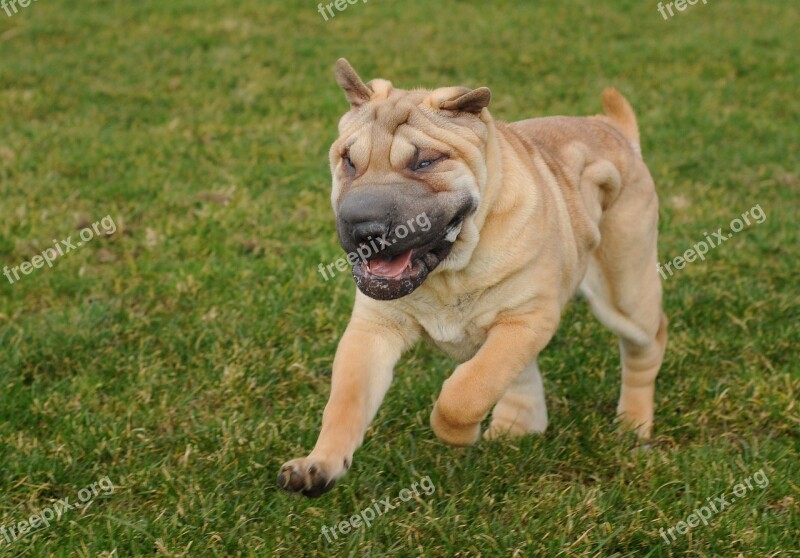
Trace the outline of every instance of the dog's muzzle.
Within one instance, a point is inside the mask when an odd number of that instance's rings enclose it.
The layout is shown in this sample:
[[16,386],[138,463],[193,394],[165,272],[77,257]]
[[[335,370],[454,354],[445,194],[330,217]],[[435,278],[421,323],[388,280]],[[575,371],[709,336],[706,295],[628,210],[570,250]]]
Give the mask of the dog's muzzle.
[[348,254],[357,286],[366,295],[379,300],[389,300],[406,296],[418,288],[426,278],[448,255],[459,234],[464,219],[477,207],[470,194],[450,191],[434,192],[419,183],[361,186],[342,196],[337,213],[337,228],[341,245]]

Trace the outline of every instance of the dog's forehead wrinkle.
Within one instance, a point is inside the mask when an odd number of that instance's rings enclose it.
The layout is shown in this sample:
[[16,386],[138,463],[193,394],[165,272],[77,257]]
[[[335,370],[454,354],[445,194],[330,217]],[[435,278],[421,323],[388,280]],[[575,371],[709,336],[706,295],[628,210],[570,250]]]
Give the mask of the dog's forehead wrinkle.
[[376,103],[372,130],[358,130],[356,134],[369,139],[371,156],[369,162],[378,165],[383,165],[387,162],[391,163],[391,157],[395,147],[395,142],[402,141],[398,133],[398,129],[409,120],[411,106],[401,102],[400,98],[394,99],[390,98]]
[[366,128],[374,124],[376,119],[374,107],[363,107],[357,110],[347,112],[340,120],[338,129],[339,135],[338,141],[345,143],[357,141],[357,137],[364,132]]
[[404,102],[401,97],[396,99],[387,99],[376,104],[376,119],[377,123],[380,127],[393,134],[400,125],[408,120],[410,115],[411,106]]

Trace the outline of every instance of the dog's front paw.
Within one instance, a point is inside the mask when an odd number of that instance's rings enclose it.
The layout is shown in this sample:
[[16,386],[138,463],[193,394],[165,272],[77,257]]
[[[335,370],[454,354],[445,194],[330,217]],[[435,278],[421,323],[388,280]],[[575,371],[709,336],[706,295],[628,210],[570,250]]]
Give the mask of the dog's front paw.
[[282,466],[277,479],[278,486],[285,491],[290,493],[301,494],[307,497],[314,498],[318,497],[332,489],[337,479],[344,475],[349,466],[348,460],[344,459],[339,460],[319,459],[310,456],[306,458],[300,458],[289,461]]
[[430,419],[431,427],[438,438],[444,443],[455,446],[469,446],[474,444],[480,439],[480,422],[474,423],[464,423],[459,421],[457,414],[448,412],[442,409],[442,406],[438,401],[434,406]]

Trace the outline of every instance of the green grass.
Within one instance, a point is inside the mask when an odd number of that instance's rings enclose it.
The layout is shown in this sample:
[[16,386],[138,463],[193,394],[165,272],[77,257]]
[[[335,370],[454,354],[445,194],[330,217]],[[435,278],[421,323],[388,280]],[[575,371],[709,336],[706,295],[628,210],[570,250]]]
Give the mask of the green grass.
[[[0,11],[0,266],[14,266],[109,214],[119,228],[11,285],[0,275],[0,525],[12,525],[109,474],[116,490],[42,531],[0,548],[0,556],[583,556],[800,556],[800,335],[798,303],[798,120],[797,6],[785,0],[708,1],[664,22],[653,1],[462,1],[357,3],[325,23],[312,2],[39,0],[10,18]],[[665,262],[758,203],[768,218],[750,227],[664,283],[671,338],[658,384],[656,436],[649,451],[632,452],[634,442],[611,425],[619,389],[617,343],[579,301],[572,305],[541,362],[552,423],[545,436],[453,450],[437,442],[427,422],[431,406],[454,363],[425,346],[416,347],[399,364],[395,382],[349,474],[331,493],[317,500],[294,499],[275,489],[278,466],[311,450],[328,393],[332,355],[349,316],[355,286],[346,273],[324,282],[316,267],[340,257],[330,208],[327,151],[346,103],[331,74],[337,57],[346,55],[365,78],[385,77],[402,87],[451,85],[490,86],[495,117],[508,120],[538,115],[599,113],[601,88],[613,84],[627,95],[638,113],[645,155],[662,197],[660,255]],[[436,492],[380,516],[372,526],[329,543],[319,531],[430,475]],[[669,545],[659,536],[705,502],[762,469],[770,481]]]

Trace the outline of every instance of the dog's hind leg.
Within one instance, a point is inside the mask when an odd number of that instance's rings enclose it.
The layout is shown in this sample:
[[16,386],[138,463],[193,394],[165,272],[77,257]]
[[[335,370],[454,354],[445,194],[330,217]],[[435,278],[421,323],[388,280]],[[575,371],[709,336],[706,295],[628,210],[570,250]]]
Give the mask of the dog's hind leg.
[[547,426],[548,420],[543,384],[537,361],[533,361],[511,384],[495,407],[492,413],[492,420],[490,426],[483,435],[484,439],[493,439],[502,435],[519,436],[534,433],[543,433]]
[[624,425],[635,430],[641,439],[650,437],[654,416],[655,381],[663,359],[667,338],[667,320],[662,310],[662,290],[657,268],[657,238],[658,204],[651,178],[642,162],[638,179],[631,183],[604,215],[600,223],[601,243],[591,257],[581,288],[597,318],[620,337],[622,369],[622,384],[617,413]]

